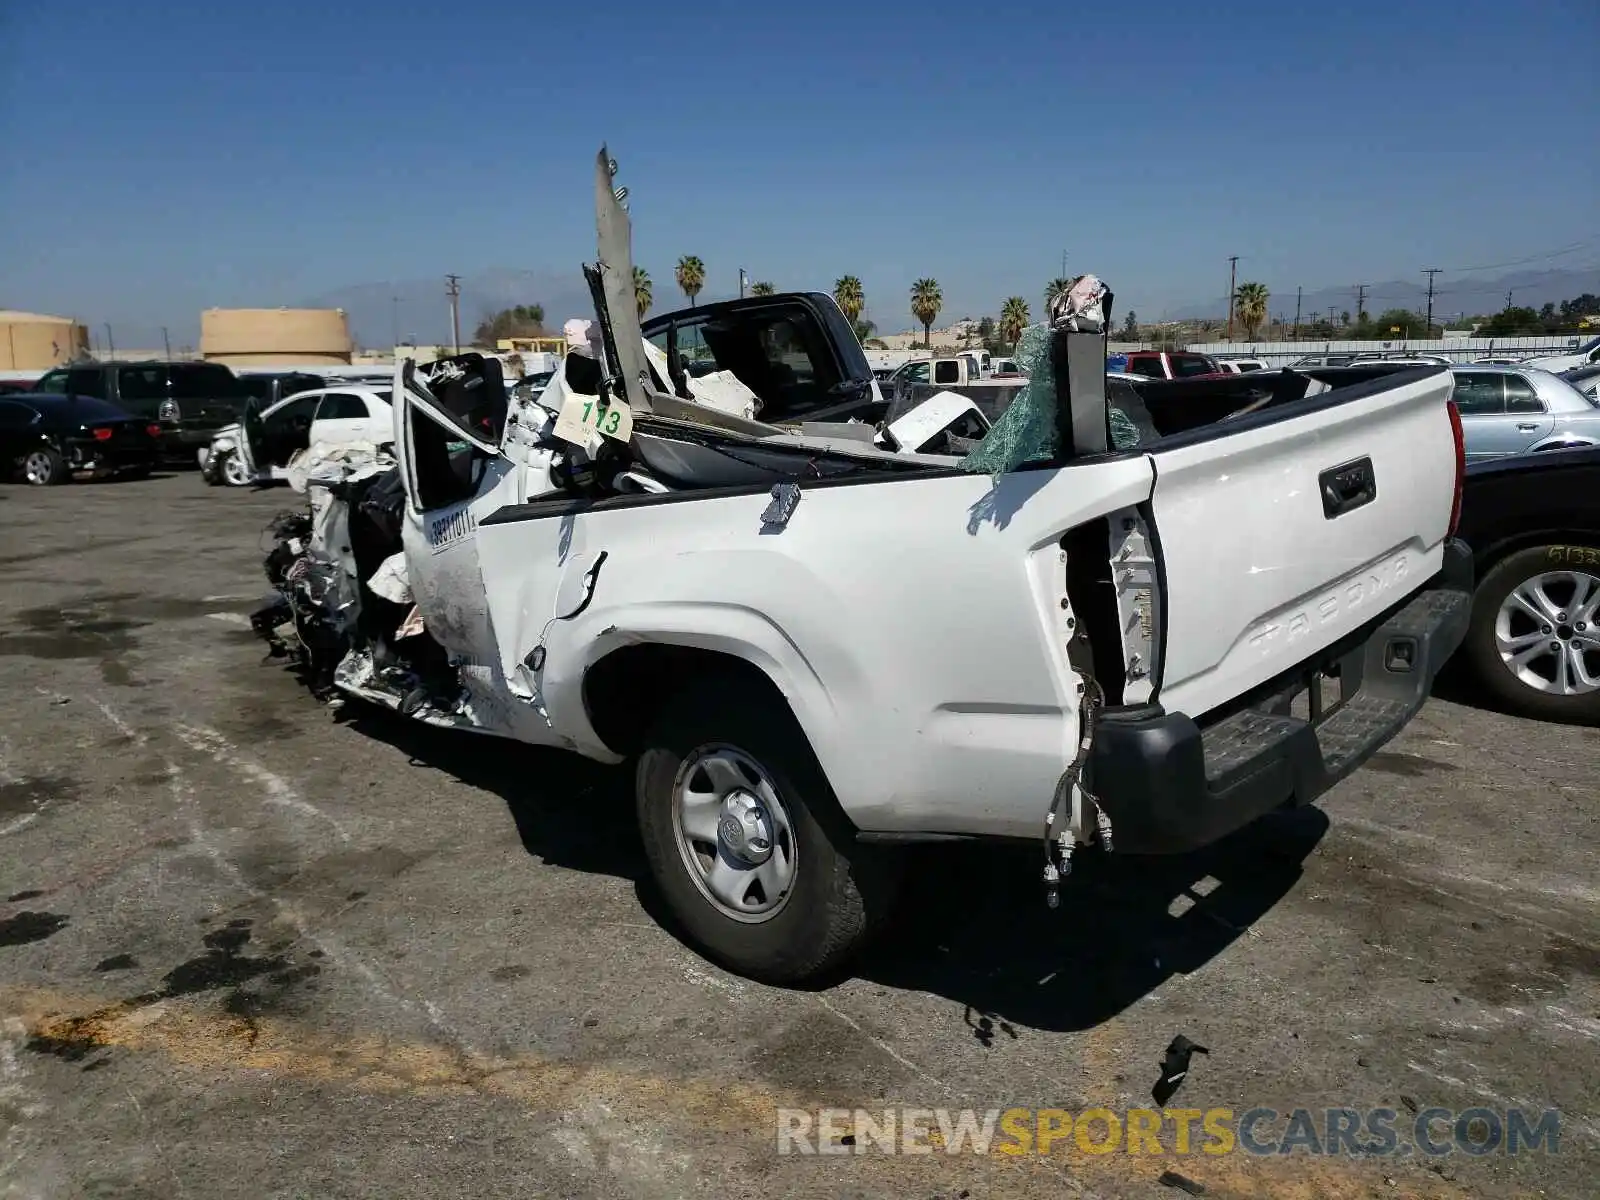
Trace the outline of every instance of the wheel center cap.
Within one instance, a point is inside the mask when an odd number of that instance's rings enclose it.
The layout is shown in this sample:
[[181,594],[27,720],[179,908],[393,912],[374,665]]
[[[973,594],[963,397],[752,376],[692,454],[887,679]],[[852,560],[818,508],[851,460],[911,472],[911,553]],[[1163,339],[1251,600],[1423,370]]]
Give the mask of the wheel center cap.
[[748,792],[737,790],[724,797],[718,824],[718,839],[723,850],[731,857],[752,865],[758,865],[770,857],[772,850],[772,839],[766,812],[757,798]]
[[1562,624],[1557,626],[1557,635],[1562,641],[1570,641],[1574,635],[1574,631],[1570,625]]

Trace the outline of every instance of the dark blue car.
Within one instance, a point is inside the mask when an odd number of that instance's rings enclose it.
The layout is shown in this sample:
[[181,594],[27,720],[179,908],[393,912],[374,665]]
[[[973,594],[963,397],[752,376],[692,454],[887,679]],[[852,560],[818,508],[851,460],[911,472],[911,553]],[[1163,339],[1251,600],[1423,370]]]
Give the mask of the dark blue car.
[[132,476],[148,475],[157,462],[162,430],[158,423],[128,413],[100,399],[71,395],[25,393],[0,396],[0,474],[18,476],[31,485],[44,486],[68,482],[75,471],[93,471],[96,475],[122,474]]

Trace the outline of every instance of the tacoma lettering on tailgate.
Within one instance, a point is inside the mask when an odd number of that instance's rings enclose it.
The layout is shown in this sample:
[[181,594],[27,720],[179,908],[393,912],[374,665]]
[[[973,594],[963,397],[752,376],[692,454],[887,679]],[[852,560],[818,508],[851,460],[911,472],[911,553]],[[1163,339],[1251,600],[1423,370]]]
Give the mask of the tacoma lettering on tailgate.
[[1327,626],[1338,625],[1341,633],[1354,627],[1353,615],[1359,612],[1363,616],[1381,609],[1390,602],[1409,575],[1409,554],[1402,552],[1392,558],[1341,582],[1320,596],[1255,627],[1246,634],[1246,641],[1253,650],[1262,653],[1278,646],[1290,644]]

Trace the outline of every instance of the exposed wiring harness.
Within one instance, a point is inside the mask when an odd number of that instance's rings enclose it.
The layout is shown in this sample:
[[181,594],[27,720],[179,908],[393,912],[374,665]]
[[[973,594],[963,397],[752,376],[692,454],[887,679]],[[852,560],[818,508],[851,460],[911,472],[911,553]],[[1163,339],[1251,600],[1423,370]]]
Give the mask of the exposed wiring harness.
[[534,648],[525,659],[524,665],[536,674],[542,671],[546,655],[546,641],[551,627],[559,622],[570,620],[584,612],[592,602],[599,572],[609,555],[609,551],[600,551],[595,560],[584,573],[583,580],[584,593],[577,605],[565,614],[553,614],[544,625]]
[[1045,821],[1043,838],[1045,859],[1043,874],[1047,903],[1053,908],[1059,905],[1059,884],[1070,872],[1075,843],[1073,831],[1068,827],[1057,828],[1057,821],[1064,808],[1069,808],[1073,789],[1077,788],[1086,801],[1094,804],[1101,817],[1100,831],[1108,849],[1110,842],[1110,825],[1096,799],[1083,785],[1082,777],[1094,736],[1096,720],[1103,698],[1097,683],[1090,676],[1086,681],[1080,705],[1080,738],[1075,756],[1058,781]]

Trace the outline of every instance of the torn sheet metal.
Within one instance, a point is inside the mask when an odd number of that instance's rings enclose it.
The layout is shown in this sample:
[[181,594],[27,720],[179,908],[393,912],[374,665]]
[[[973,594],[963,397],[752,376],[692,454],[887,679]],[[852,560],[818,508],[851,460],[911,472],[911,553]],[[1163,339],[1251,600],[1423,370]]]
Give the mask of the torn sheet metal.
[[608,323],[615,342],[616,370],[625,400],[634,413],[648,415],[653,411],[649,393],[647,360],[640,348],[644,342],[634,291],[635,284],[631,251],[631,222],[622,201],[627,191],[612,184],[618,167],[605,146],[600,147],[595,166],[595,192],[599,269],[603,292],[603,324]]
[[1085,274],[1077,278],[1068,289],[1057,294],[1050,302],[1050,323],[1055,329],[1082,333],[1103,333],[1106,327],[1112,296],[1105,284],[1092,274]]
[[[694,403],[749,420],[755,420],[760,407],[760,401],[756,394],[730,371],[720,370],[701,377],[689,376],[686,382]],[[647,339],[642,339],[644,352],[659,379],[669,388],[671,378],[667,354]]]

